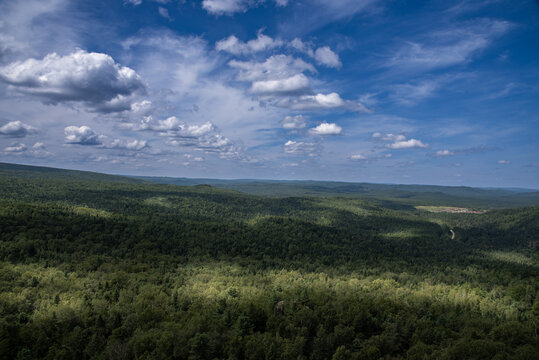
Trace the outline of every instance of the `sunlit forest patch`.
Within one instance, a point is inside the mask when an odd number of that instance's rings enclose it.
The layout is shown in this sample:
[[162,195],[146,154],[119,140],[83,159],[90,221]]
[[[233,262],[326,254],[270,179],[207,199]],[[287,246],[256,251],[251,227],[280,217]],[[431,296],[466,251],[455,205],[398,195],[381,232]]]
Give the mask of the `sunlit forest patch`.
[[533,258],[530,256],[514,251],[492,251],[488,252],[484,252],[485,256],[491,259],[505,262],[510,263],[535,267],[539,267],[539,263],[537,259],[537,255]]

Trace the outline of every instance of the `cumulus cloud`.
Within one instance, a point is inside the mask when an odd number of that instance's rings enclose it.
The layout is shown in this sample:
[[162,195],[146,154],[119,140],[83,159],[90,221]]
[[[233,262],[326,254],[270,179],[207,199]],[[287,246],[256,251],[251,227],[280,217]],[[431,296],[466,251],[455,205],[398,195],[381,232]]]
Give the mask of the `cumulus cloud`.
[[302,129],[306,127],[307,125],[307,121],[305,117],[301,115],[298,115],[294,116],[286,116],[282,121],[282,127],[287,130],[291,130]]
[[16,143],[4,148],[5,153],[6,152],[15,153],[19,153],[24,152],[28,149],[26,145],[22,143]]
[[295,155],[304,155],[315,156],[319,149],[319,147],[317,144],[310,142],[305,142],[289,140],[284,145],[284,149],[285,153]]
[[24,137],[27,135],[35,133],[37,131],[34,127],[25,124],[20,121],[11,121],[0,128],[0,135],[3,135],[11,137]]
[[298,51],[307,55],[315,60],[319,65],[323,65],[327,67],[340,68],[342,64],[338,55],[334,52],[327,46],[320,47],[315,50],[314,45],[310,42],[305,42],[298,38],[294,38],[288,45],[292,48]]
[[147,130],[159,132],[161,136],[175,137],[186,137],[184,138],[199,137],[208,134],[216,129],[214,125],[210,122],[207,122],[201,125],[188,125],[176,117],[174,116],[161,120],[155,121],[152,117],[148,117],[138,125],[132,127],[133,130]]
[[395,135],[390,133],[388,134],[383,134],[379,132],[375,132],[374,134],[373,132],[372,138],[376,140],[387,141],[402,141],[406,139],[406,136],[399,134]]
[[279,100],[275,103],[278,106],[295,110],[315,111],[316,110],[341,109],[346,109],[352,111],[365,112],[369,112],[369,110],[361,104],[353,101],[343,100],[338,93],[332,92],[334,93],[324,94],[320,93],[315,95],[304,95],[297,97],[287,97]]
[[221,40],[216,43],[216,50],[220,51],[224,51],[230,53],[234,55],[245,55],[252,54],[258,52],[264,51],[278,47],[283,45],[282,41],[278,39],[274,39],[266,35],[261,32],[259,32],[256,39],[253,39],[246,42],[243,42],[233,35]]
[[83,50],[79,50],[63,57],[55,53],[50,54],[41,59],[30,59],[20,62],[15,62],[0,68],[0,80],[8,84],[10,88],[20,93],[35,96],[47,104],[55,104],[67,102],[79,102],[84,104],[91,110],[104,113],[123,111],[130,109],[133,95],[145,93],[146,87],[139,75],[132,69],[118,65],[109,55],[100,53],[89,53]]
[[69,144],[88,145],[92,146],[95,145],[101,145],[103,137],[95,133],[92,129],[87,126],[79,126],[81,127],[73,126],[69,126],[64,129],[65,137],[65,142]]
[[42,158],[51,156],[52,154],[46,151],[45,150],[45,145],[41,142],[36,142],[33,146],[28,146],[23,143],[12,143],[11,145],[4,148],[4,152],[9,154]]
[[317,49],[314,53],[314,57],[317,63],[328,67],[339,68],[342,66],[341,62],[338,55],[331,50],[328,46],[324,46]]
[[298,74],[291,77],[283,79],[276,80],[272,80],[256,81],[252,83],[251,91],[255,93],[268,94],[275,94],[273,95],[296,93],[304,92],[308,88],[309,84],[309,80],[304,74]]
[[428,146],[419,140],[415,139],[408,139],[410,140],[397,141],[391,144],[387,144],[386,147],[393,149],[399,149],[420,148],[427,148]]
[[337,135],[341,133],[343,128],[334,123],[330,123],[324,122],[309,131],[311,132],[310,133],[314,135],[322,135],[320,136],[329,135]]
[[406,135],[400,134],[394,134],[390,133],[386,134],[383,134],[379,132],[375,132],[372,136],[373,140],[377,141],[390,142],[384,146],[387,148],[394,149],[426,148],[430,147],[421,141],[416,139],[407,139]]

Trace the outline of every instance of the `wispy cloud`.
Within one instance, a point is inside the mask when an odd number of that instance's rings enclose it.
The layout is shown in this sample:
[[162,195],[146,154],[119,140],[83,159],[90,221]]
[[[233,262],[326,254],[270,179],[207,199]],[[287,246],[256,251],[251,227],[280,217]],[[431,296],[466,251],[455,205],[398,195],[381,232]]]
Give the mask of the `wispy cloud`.
[[484,19],[470,24],[456,24],[451,28],[435,31],[419,39],[406,42],[402,45],[390,56],[385,65],[389,67],[398,67],[422,71],[456,65],[471,61],[475,54],[489,46],[493,40],[507,32],[513,26],[508,21]]

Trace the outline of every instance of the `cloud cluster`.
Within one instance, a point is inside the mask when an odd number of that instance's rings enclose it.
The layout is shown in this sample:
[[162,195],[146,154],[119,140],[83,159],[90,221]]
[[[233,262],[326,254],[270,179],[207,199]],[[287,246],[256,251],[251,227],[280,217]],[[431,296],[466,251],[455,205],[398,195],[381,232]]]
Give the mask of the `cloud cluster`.
[[91,111],[107,113],[129,110],[133,102],[133,95],[145,93],[146,87],[139,75],[132,69],[119,65],[108,55],[100,53],[90,53],[83,50],[79,50],[66,56],[61,56],[55,53],[50,54],[41,59],[28,59],[24,61],[15,62],[0,68],[0,80],[9,85],[11,89],[23,94],[37,97],[47,104],[70,103],[70,102],[83,103]]
[[281,54],[269,56],[264,62],[258,62],[254,60],[246,61],[230,60],[229,66],[239,70],[236,79],[240,81],[248,81],[267,80],[284,79],[306,72],[315,73],[317,72],[313,65],[306,62],[301,59],[288,55]]
[[10,137],[24,137],[30,134],[33,134],[37,132],[37,129],[29,125],[25,124],[20,121],[12,121],[0,127],[0,135],[4,135]]
[[212,123],[208,121],[199,125],[194,124],[189,125],[174,116],[160,120],[156,120],[150,116],[138,124],[128,124],[125,128],[136,131],[151,131],[162,137],[166,137],[166,143],[171,146],[180,147],[190,147],[202,151],[210,153],[215,153],[224,158],[232,158],[239,157],[242,150],[241,147],[234,143],[229,139],[221,134],[216,126]]
[[141,150],[148,147],[147,141],[145,140],[140,140],[136,139],[128,141],[119,139],[115,139],[111,142],[112,143],[105,146],[105,147],[110,149],[131,150],[131,151],[138,150],[136,151]]
[[4,152],[9,154],[36,157],[47,157],[52,155],[49,152],[45,151],[45,145],[41,142],[36,142],[33,146],[28,146],[23,143],[12,143],[11,145],[4,148]]
[[284,145],[284,152],[288,154],[295,155],[299,155],[316,156],[320,149],[319,145],[312,142],[307,142],[288,140]]
[[266,35],[261,32],[259,32],[256,39],[252,39],[246,42],[243,42],[233,35],[230,35],[228,38],[218,41],[215,46],[216,50],[220,51],[224,51],[230,53],[234,55],[247,55],[263,51],[266,51],[283,45],[283,41],[278,39],[274,39]]

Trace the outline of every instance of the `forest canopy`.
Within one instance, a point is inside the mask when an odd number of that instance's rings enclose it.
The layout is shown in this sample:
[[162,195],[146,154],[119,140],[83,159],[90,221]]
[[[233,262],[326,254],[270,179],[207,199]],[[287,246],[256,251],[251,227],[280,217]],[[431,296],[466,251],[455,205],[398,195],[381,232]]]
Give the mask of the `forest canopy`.
[[461,204],[455,197],[452,203],[429,201],[440,206],[460,206],[481,211],[465,212],[440,212],[424,206],[425,199],[396,200],[393,196],[365,197],[332,193],[313,196],[259,196],[209,185],[185,186],[158,184],[138,179],[91,173],[3,164],[0,170],[0,359],[474,359],[536,359],[539,352],[539,256],[539,207],[500,208],[500,203]]

